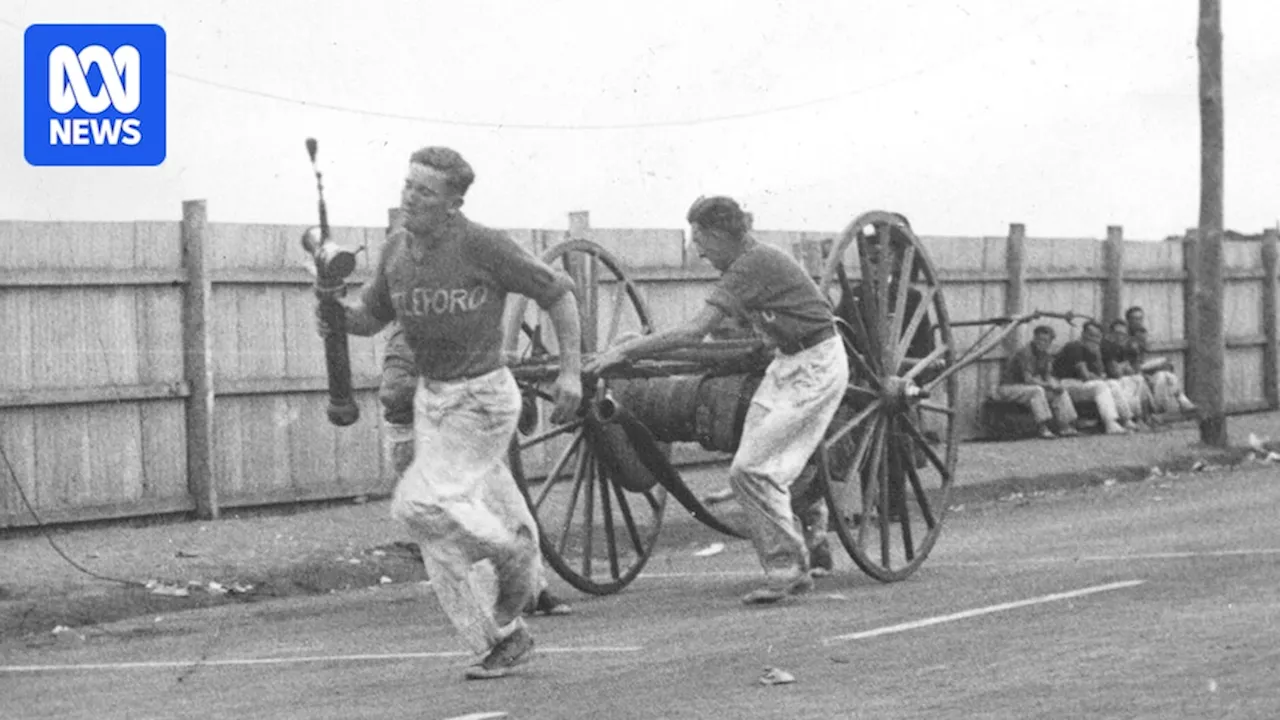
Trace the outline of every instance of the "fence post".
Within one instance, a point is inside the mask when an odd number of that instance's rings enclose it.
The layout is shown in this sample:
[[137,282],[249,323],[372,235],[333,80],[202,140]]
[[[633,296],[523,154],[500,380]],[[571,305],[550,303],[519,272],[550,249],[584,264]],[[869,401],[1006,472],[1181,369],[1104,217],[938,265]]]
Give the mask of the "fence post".
[[[597,349],[597,336],[598,330],[597,315],[599,307],[598,300],[597,272],[598,264],[593,260],[587,263],[585,255],[569,256],[572,276],[578,289],[578,299],[583,353],[592,355]],[[589,240],[590,229],[589,211],[569,212],[569,240]]]
[[1262,241],[1262,263],[1264,274],[1262,290],[1262,319],[1265,343],[1263,350],[1263,386],[1264,396],[1270,408],[1280,408],[1280,334],[1277,321],[1278,267],[1278,259],[1280,240],[1280,229],[1273,228],[1265,230]]
[[219,514],[216,486],[213,476],[213,435],[214,391],[211,334],[212,283],[209,270],[210,250],[207,240],[207,209],[205,200],[183,201],[183,215],[181,234],[186,281],[184,300],[183,344],[185,379],[190,392],[186,408],[186,447],[188,489],[194,499],[197,516],[202,519],[216,519]]
[[1184,340],[1186,348],[1184,352],[1184,390],[1187,395],[1198,402],[1199,396],[1199,372],[1196,366],[1197,354],[1193,347],[1200,337],[1197,295],[1200,281],[1199,264],[1199,255],[1200,241],[1198,228],[1188,228],[1183,241],[1184,290],[1183,296]]
[[1122,226],[1114,225],[1107,227],[1107,236],[1104,248],[1104,268],[1106,276],[1102,302],[1102,321],[1104,326],[1121,317],[1123,289],[1124,242]]
[[[1011,318],[1024,313],[1025,283],[1025,225],[1021,223],[1010,223],[1006,246],[1006,270],[1005,315]],[[1006,354],[1013,355],[1022,344],[1021,326],[1017,326],[1006,338],[1004,344]]]

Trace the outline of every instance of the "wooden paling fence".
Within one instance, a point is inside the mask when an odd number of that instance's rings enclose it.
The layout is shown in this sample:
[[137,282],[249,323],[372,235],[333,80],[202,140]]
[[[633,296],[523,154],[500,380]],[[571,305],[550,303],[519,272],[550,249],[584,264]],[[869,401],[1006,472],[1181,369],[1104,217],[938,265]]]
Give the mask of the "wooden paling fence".
[[[204,201],[184,202],[182,222],[84,223],[0,222],[0,446],[25,494],[44,522],[68,522],[182,512],[210,518],[229,508],[387,493],[390,480],[381,449],[381,408],[376,397],[383,339],[351,338],[351,354],[361,419],[345,429],[327,423],[323,346],[315,330],[312,282],[299,241],[304,226],[209,223]],[[953,321],[988,318],[1041,309],[1112,319],[1130,305],[1144,306],[1157,353],[1170,356],[1181,373],[1195,315],[1184,312],[1194,299],[1194,233],[1183,242],[1126,242],[1119,227],[1108,228],[1107,238],[1030,238],[1019,224],[1002,237],[922,237],[944,280],[944,294]],[[1279,407],[1276,322],[1277,236],[1270,231],[1261,242],[1228,242],[1225,253],[1226,392],[1233,412]],[[638,282],[659,327],[668,327],[696,313],[718,273],[685,251],[682,230],[584,230],[620,259]],[[995,384],[1004,352],[994,352],[959,375],[960,436],[976,437],[980,402]],[[756,236],[793,253],[816,274],[820,273],[822,241],[838,233],[761,231]],[[365,247],[354,282],[366,280],[384,238],[384,228],[335,227],[338,243]],[[0,528],[29,526],[35,523],[9,479],[0,481]],[[512,237],[537,254],[567,238],[564,230],[509,230]],[[981,327],[955,330],[961,348],[977,340]],[[1079,327],[1051,321],[1061,342],[1078,335]],[[708,456],[694,446],[677,455],[688,462]],[[575,214],[577,228],[585,228],[585,214]],[[1195,377],[1186,380],[1194,397]]]

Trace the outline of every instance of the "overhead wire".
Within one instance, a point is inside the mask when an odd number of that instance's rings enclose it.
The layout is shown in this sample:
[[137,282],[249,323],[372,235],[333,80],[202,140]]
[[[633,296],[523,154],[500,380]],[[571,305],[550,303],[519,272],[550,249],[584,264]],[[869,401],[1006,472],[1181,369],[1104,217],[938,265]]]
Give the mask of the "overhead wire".
[[[393,120],[469,128],[540,131],[609,131],[654,129],[694,126],[745,120],[800,110],[843,100],[919,77],[941,66],[951,66],[965,56],[956,53],[934,63],[877,82],[806,100],[738,112],[687,118],[674,118],[662,120],[612,123],[552,123],[473,120],[353,107],[349,105],[305,99],[206,78],[174,70],[168,70],[167,74],[178,79],[236,94],[333,112]],[[965,55],[971,55],[1001,43],[1013,36],[1024,32],[1058,10],[1052,7],[1014,30],[979,46],[967,45]],[[0,18],[0,23],[21,31],[16,24]]]

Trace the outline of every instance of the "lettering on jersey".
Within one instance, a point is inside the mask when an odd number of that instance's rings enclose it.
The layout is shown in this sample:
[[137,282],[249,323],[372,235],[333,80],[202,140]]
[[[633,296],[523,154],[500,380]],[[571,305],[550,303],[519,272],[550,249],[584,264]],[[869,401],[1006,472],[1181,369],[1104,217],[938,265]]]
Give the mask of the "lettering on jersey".
[[416,288],[406,292],[393,293],[391,300],[398,315],[408,317],[425,317],[473,312],[482,307],[488,298],[488,286],[478,285],[470,289]]

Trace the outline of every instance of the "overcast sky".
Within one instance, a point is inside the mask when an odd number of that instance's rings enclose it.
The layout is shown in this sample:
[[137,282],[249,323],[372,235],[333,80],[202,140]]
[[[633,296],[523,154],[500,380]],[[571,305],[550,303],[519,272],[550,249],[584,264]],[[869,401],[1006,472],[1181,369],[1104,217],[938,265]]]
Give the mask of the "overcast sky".
[[[1119,223],[1130,238],[1161,238],[1198,222],[1199,162],[1195,0],[1012,0],[869,2],[854,0],[551,0],[387,1],[263,0],[0,0],[0,89],[9,110],[0,114],[0,218],[42,220],[177,220],[182,200],[206,198],[213,221],[313,223],[315,186],[302,141],[318,137],[333,224],[381,226],[397,197],[409,153],[426,144],[452,145],[471,161],[479,175],[466,204],[471,218],[493,226],[564,228],[569,210],[588,210],[596,227],[683,227],[686,208],[699,194],[726,193],[743,200],[763,228],[835,230],[866,209],[903,211],[922,234],[1000,235],[1010,222],[1025,222],[1032,236],[1098,236]],[[158,168],[33,168],[22,154],[22,32],[29,23],[156,22],[168,37],[168,156]],[[1275,225],[1280,215],[1280,1],[1224,0],[1227,226],[1249,232]]]

